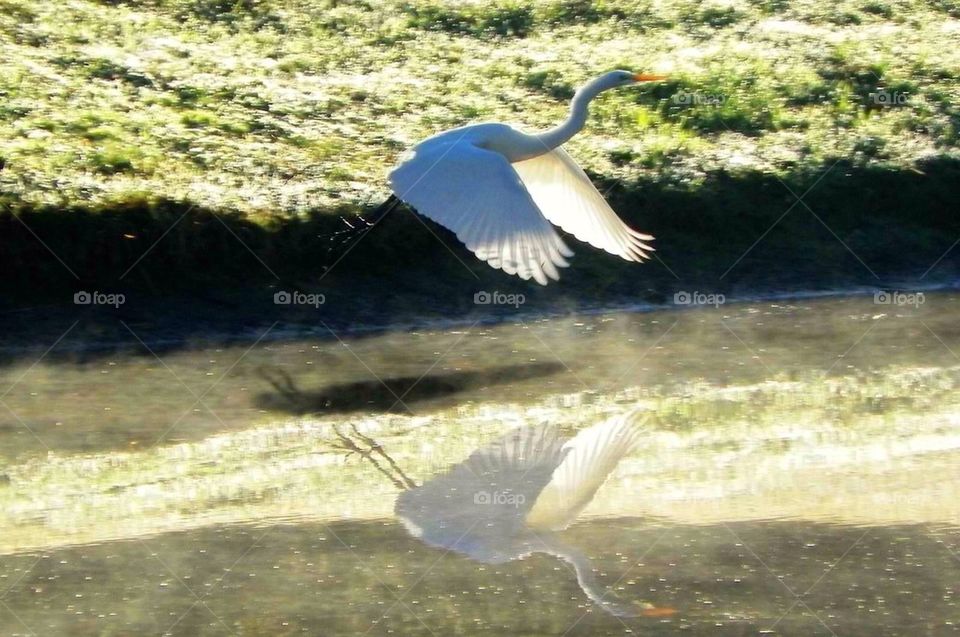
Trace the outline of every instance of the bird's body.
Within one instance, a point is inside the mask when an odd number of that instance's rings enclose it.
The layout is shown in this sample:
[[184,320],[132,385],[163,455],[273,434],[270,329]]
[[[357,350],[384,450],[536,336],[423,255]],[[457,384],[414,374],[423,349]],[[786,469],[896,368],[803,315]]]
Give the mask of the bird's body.
[[423,148],[438,147],[451,148],[460,141],[501,154],[509,162],[513,163],[534,157],[544,152],[543,146],[535,136],[524,133],[507,124],[494,122],[486,122],[458,127],[442,132],[428,138],[415,147],[414,152]]
[[453,231],[469,250],[494,267],[543,284],[560,277],[557,268],[569,265],[565,259],[573,254],[550,224],[555,224],[584,242],[631,261],[642,261],[652,249],[646,242],[654,237],[630,229],[620,220],[580,168],[561,146],[585,125],[588,103],[604,90],[637,82],[660,78],[616,71],[600,76],[579,90],[572,101],[570,117],[558,126],[540,134],[528,134],[501,123],[474,124],[439,133],[418,144],[388,176],[394,194],[422,214]]

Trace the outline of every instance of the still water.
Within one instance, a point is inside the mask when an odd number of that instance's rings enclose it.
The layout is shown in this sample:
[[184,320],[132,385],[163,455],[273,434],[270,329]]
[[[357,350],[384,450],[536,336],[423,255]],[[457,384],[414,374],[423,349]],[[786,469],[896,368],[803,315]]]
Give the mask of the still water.
[[[319,333],[314,337],[278,338],[267,330],[228,347],[199,343],[155,355],[138,341],[137,326],[117,326],[117,340],[130,340],[130,349],[96,357],[38,352],[0,370],[0,635],[620,635],[624,634],[945,635],[960,633],[960,295],[929,293],[921,305],[876,305],[872,297],[742,303],[684,311],[618,312],[361,335]],[[630,445],[611,434],[630,415]]]

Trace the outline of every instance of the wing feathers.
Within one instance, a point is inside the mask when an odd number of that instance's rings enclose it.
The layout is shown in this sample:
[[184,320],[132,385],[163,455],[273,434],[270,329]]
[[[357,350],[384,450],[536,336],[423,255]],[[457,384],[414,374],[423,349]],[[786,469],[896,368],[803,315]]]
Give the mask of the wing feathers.
[[649,258],[648,253],[654,250],[650,245],[643,242],[653,240],[653,236],[635,231],[623,223],[592,184],[586,174],[562,148],[556,148],[550,152],[513,165],[533,199],[545,217],[582,241],[629,261],[639,261]]
[[467,136],[459,132],[456,137],[448,133],[430,139],[417,146],[411,156],[390,173],[389,180],[394,193],[424,215],[453,231],[469,250],[493,267],[526,280],[533,279],[542,284],[559,279],[559,268],[569,266],[567,260],[573,253],[551,226],[551,222],[583,241],[629,261],[639,261],[649,258],[653,237],[630,228],[620,220],[576,163],[560,148],[531,159],[511,164],[499,153],[478,146]]
[[492,266],[525,279],[534,278],[540,285],[559,278],[558,268],[568,265],[561,255],[570,253],[556,232],[541,213],[510,163],[500,154],[475,145],[462,136],[453,140],[433,139],[415,147],[413,156],[392,171],[389,180],[394,193],[424,215],[453,231],[466,247]]

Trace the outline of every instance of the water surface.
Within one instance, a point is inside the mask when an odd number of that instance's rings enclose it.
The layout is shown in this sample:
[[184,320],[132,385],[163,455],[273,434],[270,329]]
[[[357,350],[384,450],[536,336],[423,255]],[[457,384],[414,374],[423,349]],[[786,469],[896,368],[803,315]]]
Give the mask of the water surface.
[[[870,297],[745,303],[679,312],[612,313],[355,336],[245,342],[229,347],[196,346],[156,358],[131,338],[130,351],[95,360],[27,360],[0,370],[4,406],[0,412],[0,635],[197,635],[700,634],[947,635],[960,631],[960,394],[960,296],[929,293],[920,307],[877,306]],[[422,544],[395,519],[392,506],[401,490],[422,483],[514,428],[549,422],[569,434],[638,406],[650,413],[643,445],[623,460],[563,540],[588,555],[598,582],[619,599],[643,601],[674,611],[657,617],[615,617],[587,599],[567,563],[545,554],[493,565]]]

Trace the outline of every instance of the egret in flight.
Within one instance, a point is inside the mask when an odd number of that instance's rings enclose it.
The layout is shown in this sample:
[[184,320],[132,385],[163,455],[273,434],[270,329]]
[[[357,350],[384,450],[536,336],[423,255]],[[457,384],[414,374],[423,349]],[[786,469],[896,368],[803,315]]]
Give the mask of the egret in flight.
[[581,588],[592,601],[608,612],[620,616],[665,616],[675,611],[640,602],[627,602],[613,597],[596,581],[590,560],[576,549],[563,543],[556,534],[570,525],[591,500],[621,459],[633,449],[643,434],[642,419],[638,410],[585,429],[567,441],[561,440],[556,427],[545,425],[519,428],[489,446],[477,450],[464,461],[417,487],[400,494],[394,510],[409,533],[427,544],[460,553],[480,562],[495,564],[525,557],[536,552],[555,555],[572,565]]
[[599,76],[578,90],[573,98],[569,117],[557,127],[539,134],[526,134],[502,123],[482,123],[456,128],[433,136],[418,144],[389,175],[389,183],[394,195],[388,203],[402,200],[420,213],[454,232],[470,251],[491,266],[527,280],[531,278],[544,285],[551,279],[559,280],[558,267],[566,267],[572,254],[550,223],[558,226],[578,239],[629,261],[643,261],[653,249],[648,243],[654,237],[629,228],[617,216],[578,165],[561,146],[584,127],[590,101],[606,89],[665,79],[661,76],[618,70]]

